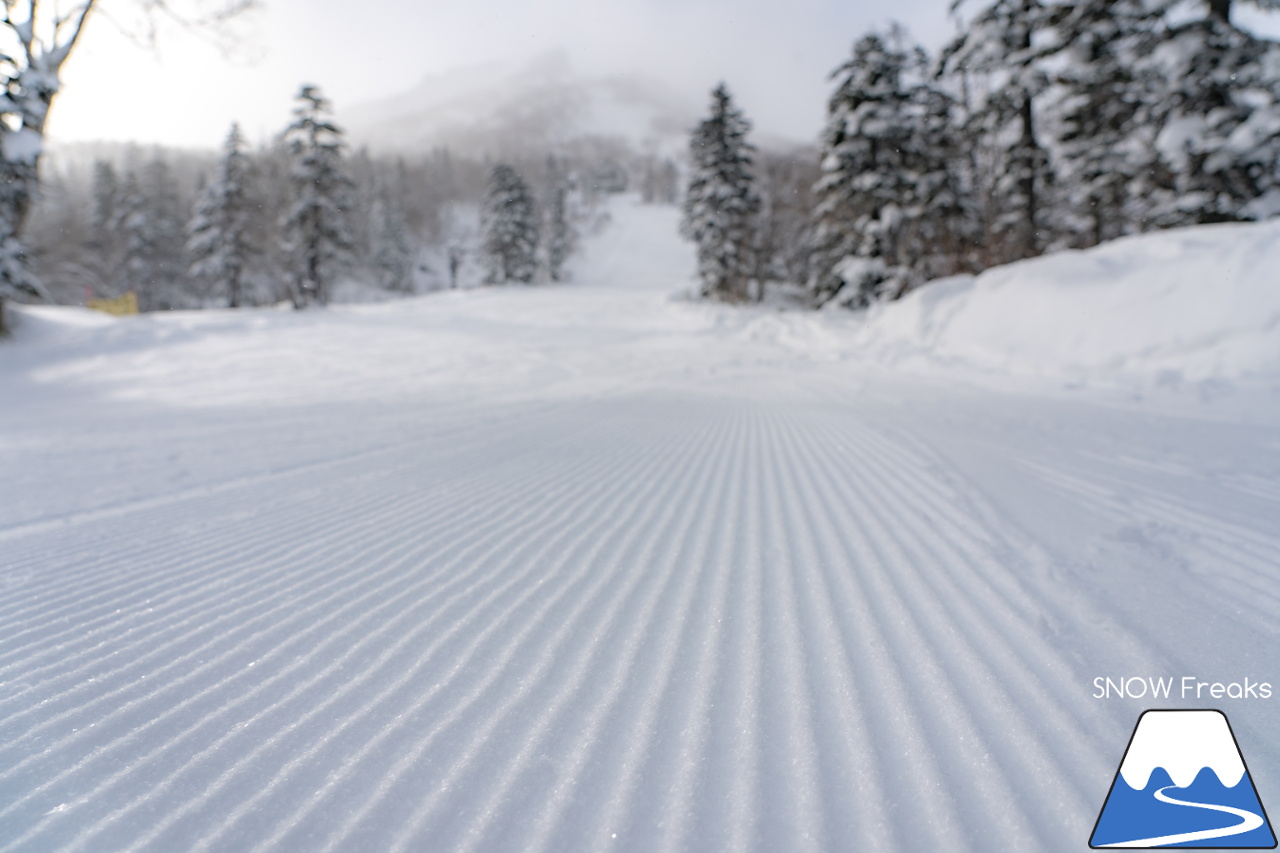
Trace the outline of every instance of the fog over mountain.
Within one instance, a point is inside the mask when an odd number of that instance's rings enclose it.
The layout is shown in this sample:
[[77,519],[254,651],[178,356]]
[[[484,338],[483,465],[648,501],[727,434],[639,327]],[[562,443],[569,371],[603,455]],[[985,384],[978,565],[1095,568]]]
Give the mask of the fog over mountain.
[[412,89],[386,98],[337,109],[353,143],[383,152],[416,151],[443,146],[470,153],[519,154],[546,149],[584,137],[619,137],[639,149],[671,154],[687,145],[687,134],[703,109],[697,92],[683,92],[644,74],[589,76],[576,71],[564,51],[552,51],[527,60],[476,65],[428,76]]

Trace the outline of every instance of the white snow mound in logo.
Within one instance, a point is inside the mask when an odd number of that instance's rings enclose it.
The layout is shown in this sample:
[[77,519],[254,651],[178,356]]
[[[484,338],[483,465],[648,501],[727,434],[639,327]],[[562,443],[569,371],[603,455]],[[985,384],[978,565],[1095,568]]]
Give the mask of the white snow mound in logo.
[[1201,769],[1211,768],[1225,787],[1235,787],[1245,773],[1245,767],[1224,715],[1220,711],[1206,710],[1169,713],[1150,712],[1142,716],[1120,770],[1125,782],[1136,791],[1144,789],[1153,770],[1159,765],[1168,772],[1174,785],[1181,787],[1190,786]]

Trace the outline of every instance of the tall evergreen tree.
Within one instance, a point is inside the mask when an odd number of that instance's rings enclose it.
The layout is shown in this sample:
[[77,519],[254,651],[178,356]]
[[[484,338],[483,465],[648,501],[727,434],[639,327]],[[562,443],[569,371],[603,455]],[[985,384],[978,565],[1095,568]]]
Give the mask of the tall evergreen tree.
[[148,279],[139,293],[139,306],[141,310],[166,310],[191,306],[192,300],[186,286],[186,272],[183,254],[185,235],[183,207],[172,171],[164,158],[157,154],[144,167],[139,183],[146,210],[150,247]]
[[537,269],[537,251],[539,239],[538,215],[532,194],[527,184],[515,169],[505,164],[499,164],[492,169],[482,211],[483,244],[482,253],[487,269],[486,279],[489,283],[520,282],[532,282]]
[[[1146,59],[1152,74],[1163,86],[1147,104],[1148,121],[1160,129],[1155,143],[1163,169],[1153,170],[1149,191],[1157,200],[1150,224],[1158,227],[1256,218],[1280,212],[1280,46],[1235,27],[1230,19],[1232,4],[1226,0],[1212,0],[1201,7],[1203,16],[1183,20],[1172,0],[1155,0],[1167,17],[1162,46]],[[1263,0],[1263,8],[1280,8],[1280,3]]]
[[702,295],[732,301],[745,301],[751,297],[750,289],[755,263],[753,255],[753,221],[760,207],[751,172],[753,146],[745,140],[751,124],[733,103],[727,87],[722,83],[713,90],[710,116],[698,124],[690,140],[691,174],[683,206],[681,233],[696,244],[698,267]]
[[936,258],[951,226],[958,195],[948,161],[949,99],[929,82],[927,57],[921,49],[908,47],[904,32],[897,28],[885,36],[870,33],[855,44],[852,58],[833,73],[839,82],[829,104],[821,161],[822,174],[816,185],[815,234],[817,257],[813,286],[820,302],[837,297],[842,303],[863,307],[878,298],[899,296],[940,263]]
[[190,274],[195,278],[224,288],[229,307],[239,307],[243,301],[243,282],[246,260],[250,246],[249,161],[243,150],[244,143],[237,124],[233,124],[226,140],[215,177],[202,191],[195,206],[194,214],[187,227],[188,239],[186,247],[191,260]]
[[156,259],[157,254],[156,239],[151,207],[135,172],[129,170],[126,174],[121,190],[118,211],[119,230],[121,241],[121,259],[112,295],[134,292],[141,310],[152,310],[156,304],[155,294],[158,279]]
[[122,188],[115,168],[109,161],[96,160],[93,167],[90,191],[90,208],[87,238],[84,245],[87,250],[86,265],[90,281],[86,286],[94,293],[107,293],[119,278],[120,248],[120,209]]
[[[1050,32],[1052,9],[1041,0],[996,0],[976,15],[965,30],[944,52],[944,65],[951,73],[984,78],[980,100],[974,104],[965,126],[965,145],[993,150],[997,156],[989,184],[976,189],[984,194],[991,214],[990,234],[986,235],[987,261],[997,263],[1038,255],[1050,241],[1043,221],[1052,179],[1049,156],[1043,142],[1037,99],[1047,90],[1049,81],[1042,64],[1043,50],[1037,43],[1040,34]],[[962,6],[963,0],[954,0],[953,9]]]
[[[46,299],[48,295],[43,286],[31,272],[27,263],[27,252],[20,235],[35,187],[35,160],[15,159],[5,156],[0,158],[0,336],[8,332],[4,306],[6,300],[21,299]],[[10,132],[0,123],[0,151],[11,136]]]
[[1144,106],[1158,99],[1161,82],[1143,58],[1150,55],[1158,42],[1159,16],[1145,0],[1084,0],[1074,3],[1061,2],[1056,19],[1057,45],[1066,60],[1054,77],[1064,91],[1060,104],[1058,147],[1062,200],[1072,221],[1062,221],[1054,230],[1075,234],[1068,242],[1077,246],[1089,246],[1136,231],[1148,217],[1150,194],[1142,191],[1140,184],[1157,170],[1154,145],[1156,129],[1149,121]]
[[114,167],[109,161],[98,160],[94,163],[91,188],[92,204],[90,215],[90,233],[91,247],[98,251],[105,251],[115,242],[114,233],[118,225],[117,210],[120,198],[120,184]]
[[553,283],[564,280],[564,265],[575,246],[576,236],[569,212],[569,194],[572,184],[571,179],[563,165],[556,158],[549,158],[547,166],[547,195],[545,204],[547,241],[546,249],[548,276]]
[[294,305],[300,309],[310,303],[325,304],[331,299],[333,282],[340,268],[348,261],[353,244],[346,213],[350,206],[354,185],[343,168],[343,132],[329,119],[330,105],[316,86],[304,85],[297,96],[294,121],[286,130],[283,137],[291,157],[292,204],[283,223],[285,250],[292,268]]
[[379,190],[372,206],[370,216],[371,263],[375,271],[380,287],[393,292],[412,293],[413,287],[414,247],[410,239],[404,213],[398,201],[384,187]]

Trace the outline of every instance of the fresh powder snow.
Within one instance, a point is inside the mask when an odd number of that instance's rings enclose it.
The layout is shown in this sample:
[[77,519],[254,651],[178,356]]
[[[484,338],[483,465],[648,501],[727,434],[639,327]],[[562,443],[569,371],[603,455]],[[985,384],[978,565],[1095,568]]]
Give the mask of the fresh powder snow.
[[1152,706],[1226,710],[1263,802],[1280,802],[1280,698],[1094,698],[1095,677],[1280,683],[1280,372],[1280,224],[1222,225],[1138,237],[933,284],[864,314],[697,302],[692,247],[676,237],[678,210],[621,197],[570,267],[572,283],[462,289],[377,305],[155,313],[120,320],[74,308],[14,306],[14,337],[0,345],[0,843],[4,851],[1082,851],[1140,712]]

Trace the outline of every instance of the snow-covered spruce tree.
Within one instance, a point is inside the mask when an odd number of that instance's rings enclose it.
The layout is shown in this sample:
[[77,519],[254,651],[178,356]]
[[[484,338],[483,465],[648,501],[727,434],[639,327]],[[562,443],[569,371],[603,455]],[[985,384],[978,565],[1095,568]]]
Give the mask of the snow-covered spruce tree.
[[298,104],[294,111],[296,119],[286,130],[283,137],[291,157],[292,203],[283,223],[284,248],[292,271],[292,297],[296,308],[302,308],[312,303],[328,304],[335,276],[349,259],[353,244],[346,213],[350,205],[354,184],[344,171],[342,131],[329,119],[330,105],[316,86],[304,85],[297,96]]
[[909,271],[898,291],[899,295],[922,281],[977,269],[976,248],[980,234],[978,204],[964,170],[965,152],[959,131],[957,99],[940,83],[935,67],[921,47],[912,50],[913,62],[912,110],[909,114],[912,129],[909,153],[912,170],[912,184],[908,203],[905,208],[906,221],[900,241],[901,262]]
[[157,278],[157,241],[152,209],[136,174],[131,171],[126,174],[121,190],[118,211],[118,226],[121,244],[121,258],[111,295],[116,296],[129,292],[135,293],[141,310],[149,310],[153,305],[153,292]]
[[[12,160],[6,153],[0,164],[0,335],[8,333],[4,306],[7,300],[22,298],[46,299],[47,295],[42,285],[31,273],[27,265],[26,250],[19,236],[30,204],[30,194],[35,190],[35,161]],[[0,148],[13,138],[11,131],[0,130]]]
[[755,263],[753,255],[753,222],[760,206],[751,171],[753,146],[745,139],[752,125],[733,103],[727,87],[722,83],[713,90],[710,116],[696,126],[690,140],[691,172],[682,211],[681,234],[695,243],[702,296],[737,302],[749,300]]
[[251,244],[249,232],[250,223],[249,166],[238,124],[233,124],[223,147],[223,153],[212,181],[204,187],[197,200],[192,218],[188,224],[186,249],[191,261],[189,270],[192,277],[204,283],[206,295],[211,285],[224,291],[228,307],[235,308],[243,304],[244,271]]
[[120,284],[123,245],[122,230],[124,190],[114,166],[106,160],[98,160],[94,163],[91,182],[89,226],[86,246],[89,296],[117,295],[114,289]]
[[168,165],[158,156],[145,165],[141,175],[132,171],[128,172],[115,200],[113,215],[102,223],[117,254],[106,257],[108,264],[103,270],[111,275],[107,289],[113,297],[132,291],[137,297],[139,309],[143,311],[163,310],[188,306],[189,299],[186,289],[181,255],[183,242],[178,191]]
[[949,99],[930,84],[927,58],[922,49],[909,47],[904,32],[896,28],[886,35],[868,34],[855,44],[852,58],[834,72],[839,84],[829,103],[814,216],[816,255],[811,285],[820,304],[834,298],[851,307],[864,307],[879,298],[896,298],[943,263],[934,259],[944,245],[957,197],[948,162]]
[[[1145,61],[1152,78],[1163,84],[1145,104],[1146,121],[1160,129],[1154,143],[1159,155],[1159,165],[1146,174],[1146,190],[1155,200],[1148,225],[1158,227],[1260,218],[1280,214],[1280,46],[1241,30],[1232,24],[1230,0],[1211,0],[1202,4],[1202,16],[1186,19],[1172,0],[1154,0],[1166,17],[1161,44]],[[1256,5],[1271,9],[1280,8],[1274,0],[1263,0]]]
[[383,186],[377,193],[370,211],[370,263],[374,270],[380,287],[386,290],[399,293],[412,293],[415,248],[410,239],[404,212],[397,200]]
[[144,168],[140,181],[147,211],[151,242],[150,279],[140,285],[138,294],[140,310],[168,310],[193,306],[193,300],[187,284],[184,254],[185,236],[185,216],[177,185],[168,163],[158,153]]
[[[90,13],[98,4],[97,0],[60,3],[54,11],[40,7],[40,0],[6,0],[0,20],[0,167],[0,332],[4,329],[3,301],[21,296],[45,298],[44,290],[28,271],[21,236],[37,191],[38,169],[49,111],[59,90],[62,67],[81,38]],[[153,35],[158,18],[166,18],[179,24],[203,28],[218,35],[228,35],[228,27],[240,13],[255,7],[255,0],[134,0],[135,22],[144,39]]]
[[1055,17],[1056,48],[1065,58],[1054,77],[1062,92],[1057,108],[1059,126],[1057,144],[1061,199],[1070,218],[1061,220],[1055,230],[1069,234],[1068,243],[1078,247],[1090,246],[1136,231],[1149,219],[1150,191],[1143,191],[1142,184],[1159,171],[1153,146],[1157,129],[1148,120],[1144,105],[1159,101],[1161,82],[1144,59],[1152,53],[1158,40],[1159,15],[1146,0],[1083,0],[1075,3],[1060,3]]
[[121,187],[115,168],[109,161],[96,160],[93,167],[91,192],[90,231],[90,247],[97,252],[106,252],[111,250],[116,241],[116,233],[118,226],[118,206],[120,201]]
[[660,157],[655,154],[647,154],[642,162],[640,184],[642,203],[675,204],[679,194],[679,171],[675,162],[667,157]]
[[564,265],[575,248],[577,237],[569,209],[569,194],[572,188],[572,180],[562,162],[550,157],[547,164],[547,180],[546,201],[543,207],[546,220],[546,255],[548,278],[553,282],[563,281],[565,274]]
[[532,194],[527,184],[515,169],[505,164],[499,164],[492,169],[482,209],[483,242],[481,251],[487,271],[486,279],[487,283],[532,282],[537,269],[537,253],[539,237],[538,215]]
[[[996,0],[976,15],[943,53],[943,68],[951,75],[980,83],[968,89],[976,95],[963,130],[963,145],[974,150],[983,149],[995,155],[989,183],[975,188],[990,216],[990,233],[984,235],[984,266],[1038,255],[1049,242],[1045,216],[1052,178],[1048,153],[1042,141],[1037,100],[1050,85],[1042,64],[1043,54],[1037,36],[1050,31],[1052,9],[1040,0]],[[953,9],[962,5],[964,0],[954,0]]]

